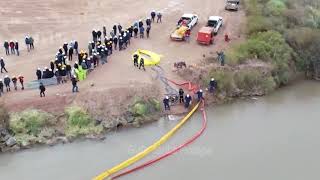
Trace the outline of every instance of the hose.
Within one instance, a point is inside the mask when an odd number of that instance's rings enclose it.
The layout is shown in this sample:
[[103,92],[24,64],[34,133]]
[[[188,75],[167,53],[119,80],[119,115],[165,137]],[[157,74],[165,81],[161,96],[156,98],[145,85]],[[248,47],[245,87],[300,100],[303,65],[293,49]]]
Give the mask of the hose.
[[[206,112],[203,106],[202,110],[201,108],[203,118],[202,127],[195,135],[179,146],[172,150],[158,157],[140,165],[136,167],[125,171],[111,178],[111,180],[117,179],[124,176],[152,165],[153,164],[176,153],[185,147],[192,143],[202,135],[206,128],[207,124]],[[204,102],[203,105],[204,106]]]
[[[195,135],[179,146],[166,153],[165,153],[160,156],[156,158],[146,162],[136,167],[125,171],[111,178],[113,180],[113,179],[117,179],[121,177],[129,174],[142,169],[151,165],[165,158],[174,154],[179,151],[183,148],[187,146],[192,143],[202,135],[206,128],[207,124],[207,120],[206,116],[205,105],[204,100],[202,100],[202,107],[201,109],[203,118],[202,127]],[[194,90],[194,87],[188,82],[180,84],[170,80],[167,80],[179,86],[189,85],[188,86],[189,88],[188,89]]]
[[178,91],[169,84],[168,80],[165,76],[164,74],[164,70],[161,68],[163,67],[161,67],[157,65],[157,66],[152,67],[151,69],[157,73],[156,79],[159,79],[163,84],[165,88],[166,93],[169,95],[178,95]]

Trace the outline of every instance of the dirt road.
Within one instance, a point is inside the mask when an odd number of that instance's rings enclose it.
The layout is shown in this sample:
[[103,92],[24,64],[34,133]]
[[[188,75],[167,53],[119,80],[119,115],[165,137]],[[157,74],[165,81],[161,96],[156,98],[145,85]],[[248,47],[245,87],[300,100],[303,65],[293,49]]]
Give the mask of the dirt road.
[[[136,85],[158,83],[152,78],[154,73],[148,68],[146,73],[133,68],[130,56],[137,48],[147,49],[165,55],[160,64],[173,79],[178,77],[171,71],[173,62],[182,60],[190,64],[198,63],[204,54],[225,48],[230,45],[222,41],[224,33],[230,34],[232,41],[239,40],[241,23],[243,22],[243,12],[228,12],[224,10],[224,0],[204,0],[200,1],[188,0],[163,0],[159,1],[147,0],[124,0],[120,1],[112,0],[101,1],[97,0],[54,0],[50,1],[40,0],[25,1],[21,0],[11,0],[10,2],[0,1],[1,11],[0,22],[0,42],[7,40],[19,40],[21,49],[21,56],[6,56],[3,49],[0,55],[4,56],[10,76],[23,74],[28,82],[35,79],[35,71],[37,67],[44,67],[49,65],[49,61],[53,59],[58,48],[65,42],[77,40],[81,49],[86,49],[88,41],[91,40],[91,32],[93,28],[102,29],[103,24],[110,30],[114,23],[120,23],[126,26],[139,19],[148,16],[151,10],[161,11],[163,15],[163,24],[153,24],[150,39],[135,39],[126,51],[116,52],[111,57],[109,63],[96,69],[85,81],[80,83],[80,93],[74,96],[71,92],[71,84],[47,87],[47,97],[40,99],[37,90],[29,90],[7,93],[5,95],[5,103],[12,110],[18,110],[33,107],[49,110],[57,110],[70,103],[79,96],[84,96],[89,92],[102,91],[112,88],[129,88]],[[222,30],[216,38],[214,46],[199,46],[195,40],[196,33],[201,26],[205,25],[207,17],[211,15],[219,15],[223,17],[225,22]],[[199,15],[199,24],[191,31],[191,43],[173,42],[169,39],[169,35],[174,28],[179,17],[184,13],[195,13]],[[35,51],[28,53],[23,41],[25,34],[31,34],[35,40]],[[91,88],[90,83],[96,84]],[[109,97],[121,95],[113,94]]]

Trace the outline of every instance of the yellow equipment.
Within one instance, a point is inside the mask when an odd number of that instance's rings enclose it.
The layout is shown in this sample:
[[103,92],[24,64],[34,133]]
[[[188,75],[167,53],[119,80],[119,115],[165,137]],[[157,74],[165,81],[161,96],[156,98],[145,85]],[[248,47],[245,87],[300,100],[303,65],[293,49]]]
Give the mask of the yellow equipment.
[[137,51],[133,53],[132,57],[132,61],[135,54],[139,56],[138,61],[138,63],[140,63],[140,59],[143,58],[144,60],[144,64],[145,66],[149,66],[158,65],[160,62],[162,56],[156,53],[146,50],[144,50],[138,49]]

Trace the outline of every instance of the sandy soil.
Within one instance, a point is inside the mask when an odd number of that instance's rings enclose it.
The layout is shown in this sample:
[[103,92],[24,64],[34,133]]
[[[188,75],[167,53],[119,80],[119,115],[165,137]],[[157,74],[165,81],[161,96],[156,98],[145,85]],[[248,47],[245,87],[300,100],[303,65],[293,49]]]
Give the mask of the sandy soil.
[[[65,105],[72,103],[74,99],[96,91],[100,92],[112,88],[129,88],[136,85],[158,83],[153,79],[154,73],[149,67],[145,73],[134,68],[129,56],[138,48],[147,49],[163,55],[161,65],[172,80],[179,77],[172,72],[173,62],[184,60],[189,64],[196,64],[203,58],[203,54],[208,54],[226,48],[230,45],[223,41],[223,34],[228,33],[232,39],[231,43],[240,40],[240,30],[244,15],[243,11],[235,12],[224,11],[224,0],[203,0],[199,1],[189,0],[163,0],[159,1],[149,0],[108,0],[104,1],[96,0],[52,0],[48,1],[42,0],[11,0],[9,4],[7,1],[0,1],[0,42],[13,39],[20,42],[21,56],[6,56],[3,47],[0,54],[5,58],[7,68],[10,76],[23,74],[27,82],[35,79],[35,71],[37,67],[48,66],[49,61],[53,59],[58,47],[64,43],[76,39],[79,43],[80,49],[87,47],[87,43],[91,38],[92,28],[101,29],[104,24],[110,30],[114,23],[120,23],[126,26],[137,19],[145,18],[152,9],[163,12],[163,24],[153,24],[150,39],[142,39],[133,40],[130,47],[125,51],[115,53],[107,64],[98,68],[83,82],[79,86],[81,93],[76,95],[71,93],[71,84],[47,87],[47,98],[40,98],[37,90],[29,90],[7,93],[3,98],[7,106],[13,111],[34,107],[52,111],[62,110]],[[169,35],[174,28],[178,19],[182,14],[187,12],[199,14],[199,23],[192,31],[191,42],[173,42],[169,39]],[[209,15],[218,15],[224,17],[224,25],[215,40],[215,44],[211,46],[204,46],[198,45],[195,39],[197,30],[204,26]],[[35,40],[35,50],[28,53],[23,41],[25,34],[31,34]],[[118,96],[122,94],[114,93],[106,96]],[[94,88],[89,85],[95,83]]]

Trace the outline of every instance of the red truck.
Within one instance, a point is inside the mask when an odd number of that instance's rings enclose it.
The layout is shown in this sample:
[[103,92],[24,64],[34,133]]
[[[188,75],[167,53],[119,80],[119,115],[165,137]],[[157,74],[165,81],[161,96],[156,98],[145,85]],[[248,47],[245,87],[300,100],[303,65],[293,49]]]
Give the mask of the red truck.
[[214,39],[214,31],[212,27],[202,27],[199,31],[197,35],[197,39],[198,43],[208,45],[212,44]]

